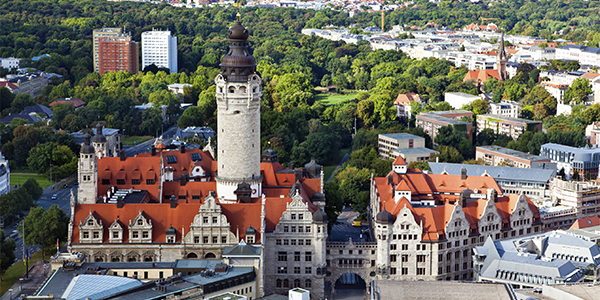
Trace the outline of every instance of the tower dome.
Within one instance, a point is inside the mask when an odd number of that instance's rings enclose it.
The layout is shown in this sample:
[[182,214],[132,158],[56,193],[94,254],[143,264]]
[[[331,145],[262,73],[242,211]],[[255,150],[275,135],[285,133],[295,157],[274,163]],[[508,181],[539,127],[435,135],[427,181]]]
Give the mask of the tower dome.
[[326,214],[322,209],[319,209],[313,213],[313,222],[316,223],[326,223],[328,219],[328,218]]
[[90,143],[91,139],[91,135],[86,133],[84,136],[84,144],[81,146],[80,153],[85,154],[92,154],[95,152],[94,148]]
[[100,123],[99,122],[96,126],[96,134],[93,138],[93,142],[96,143],[106,143],[106,138],[103,134],[103,125]]
[[249,31],[242,25],[240,21],[237,21],[228,31],[228,35],[230,43],[230,51],[224,56],[220,65],[221,69],[221,74],[231,82],[248,82],[248,76],[256,73],[256,67],[257,65],[254,57],[249,53],[248,44]]
[[393,215],[386,210],[384,209],[383,211],[379,212],[376,216],[376,222],[378,223],[385,224],[389,224],[393,223]]
[[321,169],[321,165],[317,164],[314,157],[312,157],[310,162],[305,165],[304,168],[310,177],[311,178],[319,178]]
[[250,225],[246,230],[245,234],[247,235],[245,236],[252,235],[256,235],[257,232],[255,228],[254,228]]

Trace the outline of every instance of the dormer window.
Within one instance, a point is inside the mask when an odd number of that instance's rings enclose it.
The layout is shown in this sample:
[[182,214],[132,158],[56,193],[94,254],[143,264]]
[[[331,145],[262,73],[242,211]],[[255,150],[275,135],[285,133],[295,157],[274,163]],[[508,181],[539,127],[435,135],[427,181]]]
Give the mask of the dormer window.
[[87,225],[92,226],[94,225],[94,223],[92,219],[90,219],[89,221],[88,219]]
[[137,225],[143,225],[143,220],[139,219],[138,218]]

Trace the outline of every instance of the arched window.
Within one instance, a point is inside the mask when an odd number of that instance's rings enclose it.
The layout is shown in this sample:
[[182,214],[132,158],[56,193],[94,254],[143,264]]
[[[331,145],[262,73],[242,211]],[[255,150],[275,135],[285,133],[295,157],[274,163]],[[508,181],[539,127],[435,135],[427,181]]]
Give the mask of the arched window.
[[276,286],[277,288],[281,288],[282,286],[282,281],[281,279],[277,279],[276,282]]
[[295,279],[294,282],[294,288],[296,288],[300,287],[300,279]]
[[239,92],[242,93],[246,93],[246,87],[243,86],[239,88]]
[[235,91],[235,87],[231,86],[229,88],[229,93],[234,93]]
[[214,253],[210,253],[210,252],[206,254],[205,257],[207,259],[211,259],[216,258],[216,255]]
[[305,284],[305,288],[311,288],[312,286],[312,281],[310,279],[306,279]]
[[284,279],[283,282],[283,286],[284,288],[288,288],[289,286],[289,281],[288,279]]
[[188,259],[193,258],[198,258],[197,254],[193,253],[188,253],[187,257]]

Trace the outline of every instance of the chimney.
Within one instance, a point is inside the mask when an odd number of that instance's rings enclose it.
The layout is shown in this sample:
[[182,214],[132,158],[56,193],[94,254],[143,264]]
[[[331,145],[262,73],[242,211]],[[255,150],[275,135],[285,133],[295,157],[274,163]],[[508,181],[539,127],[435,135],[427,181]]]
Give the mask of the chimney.
[[180,153],[184,154],[185,152],[185,144],[183,144],[183,141],[180,145]]
[[172,195],[170,198],[170,208],[176,208],[177,206],[177,200],[175,195]]
[[117,208],[123,208],[123,200],[121,196],[120,195],[117,199]]
[[296,182],[301,181],[302,181],[302,169],[296,169],[294,170],[295,176],[295,180]]
[[151,148],[151,156],[156,156],[156,149],[154,145],[152,145]]
[[466,180],[467,178],[467,172],[466,168],[463,167],[461,170],[461,180]]
[[125,151],[123,148],[120,152],[120,161],[124,161],[126,160]]

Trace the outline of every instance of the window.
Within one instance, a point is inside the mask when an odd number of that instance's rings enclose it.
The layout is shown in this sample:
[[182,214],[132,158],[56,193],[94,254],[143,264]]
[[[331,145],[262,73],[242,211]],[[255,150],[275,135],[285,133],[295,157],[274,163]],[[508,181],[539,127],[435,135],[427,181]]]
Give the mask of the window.
[[102,179],[102,184],[105,185],[110,185],[110,179]]
[[289,245],[289,240],[288,239],[284,239],[283,241],[283,245]]
[[305,274],[312,274],[312,268],[310,267],[306,267],[305,270]]
[[408,244],[402,244],[402,250],[408,250]]
[[390,255],[390,262],[396,262],[396,255]]
[[291,232],[294,233],[296,232],[296,226],[291,226]]
[[417,255],[417,262],[425,262],[425,255]]
[[138,238],[138,231],[133,231],[132,236],[134,238]]
[[408,262],[408,257],[410,257],[406,254],[403,254],[402,257],[402,262]]
[[119,238],[119,232],[117,231],[113,231],[113,238]]
[[83,233],[83,237],[84,239],[88,239],[89,237],[89,232],[88,231],[84,231]]
[[303,232],[304,227],[302,226],[298,226],[298,232],[301,233]]
[[137,225],[143,225],[143,220],[142,219],[138,219],[137,221]]
[[226,236],[222,236],[221,238],[221,242],[222,244],[226,244],[227,242],[227,237]]
[[390,250],[397,250],[397,245],[395,244],[391,244],[390,246]]
[[149,236],[149,232],[147,231],[143,231],[142,234],[143,239],[144,238],[148,238]]
[[299,220],[303,220],[303,214],[298,214],[298,218]]
[[278,252],[278,261],[287,261],[287,252]]
[[307,233],[310,233],[311,231],[311,227],[310,226],[306,226],[305,230],[306,228],[305,232]]
[[441,262],[443,261],[443,254],[439,254],[438,257],[438,261]]
[[216,217],[212,217],[212,223],[215,224],[219,221],[216,221],[219,219]]
[[299,252],[294,252],[294,261],[300,261],[301,253]]
[[278,274],[287,274],[287,267],[278,267]]
[[390,275],[395,275],[396,273],[396,269],[397,268],[393,267],[391,268],[390,269]]
[[455,253],[455,257],[457,260],[460,256],[460,251],[456,251]]
[[283,231],[284,232],[289,232],[289,227],[286,225],[285,224]]
[[296,220],[296,214],[291,214],[291,220]]
[[296,288],[300,287],[300,279],[295,279],[294,282],[294,288]]
[[276,286],[277,288],[281,288],[282,286],[282,281],[281,279],[277,279],[276,282]]
[[305,282],[305,288],[311,288],[312,286],[312,281],[310,279],[306,279]]
[[208,224],[208,217],[203,217],[203,222],[204,224]]
[[125,185],[125,179],[117,179],[117,185]]
[[305,255],[305,261],[312,261],[312,252],[306,252]]
[[449,252],[447,253],[446,254],[446,258],[447,260],[451,260],[451,254],[453,253]]
[[204,244],[208,244],[208,236],[203,236],[203,242]]
[[467,262],[464,262],[463,265],[463,270],[467,270],[468,267]]
[[408,268],[404,267],[402,269],[402,275],[408,275]]
[[302,272],[300,270],[302,269],[299,267],[294,267],[294,274],[299,274]]
[[306,239],[305,241],[305,245],[310,246],[311,244],[311,240],[310,239]]
[[164,276],[163,271],[160,271],[159,274],[159,278],[163,278]]
[[153,179],[146,179],[146,184],[149,185],[153,185],[155,184],[155,180]]
[[469,255],[469,250],[463,250],[463,257],[468,257]]
[[212,239],[212,243],[215,244],[218,242],[218,237],[217,236],[213,236]]
[[304,240],[300,239],[299,241],[298,239],[298,245],[304,245]]
[[281,244],[281,239],[277,239],[276,241],[276,245],[281,245],[282,243]]
[[139,185],[140,183],[140,179],[132,179],[132,185]]
[[425,275],[425,268],[417,268],[417,275]]
[[422,250],[426,250],[426,245],[422,245]]
[[194,243],[199,243],[200,239],[199,236],[195,236],[194,239]]

